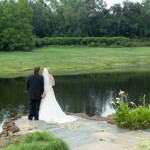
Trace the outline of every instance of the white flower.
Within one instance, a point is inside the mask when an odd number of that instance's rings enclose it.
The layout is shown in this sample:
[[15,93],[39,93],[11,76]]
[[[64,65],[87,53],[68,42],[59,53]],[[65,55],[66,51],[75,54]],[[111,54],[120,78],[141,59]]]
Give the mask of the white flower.
[[113,101],[110,103],[113,105],[115,105],[115,102]]
[[135,103],[131,102],[130,103],[131,105],[135,105]]
[[116,102],[118,105],[120,102],[120,98],[116,98],[117,101]]
[[115,102],[118,104],[121,102],[118,100]]
[[124,91],[120,90],[119,95],[124,95],[126,93]]

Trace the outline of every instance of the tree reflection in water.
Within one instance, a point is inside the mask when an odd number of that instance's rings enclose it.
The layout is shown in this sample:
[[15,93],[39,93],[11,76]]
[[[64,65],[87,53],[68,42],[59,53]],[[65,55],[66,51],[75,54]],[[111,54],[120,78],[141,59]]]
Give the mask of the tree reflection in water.
[[[150,75],[147,73],[106,73],[104,74],[89,74],[85,75],[63,76],[54,76],[55,78],[56,84],[54,88],[56,98],[62,109],[66,112],[81,113],[85,113],[90,116],[95,115],[101,115],[105,116],[115,111],[111,104],[112,99],[118,97],[119,91],[122,90],[126,91],[128,94],[128,100],[132,101],[136,103],[141,103],[139,101],[144,94],[146,94],[146,99],[149,103],[150,93],[150,85],[149,87],[150,79]],[[13,79],[0,79],[0,120],[1,124],[5,118],[18,114],[28,113],[28,98],[26,90],[26,78],[15,78]]]

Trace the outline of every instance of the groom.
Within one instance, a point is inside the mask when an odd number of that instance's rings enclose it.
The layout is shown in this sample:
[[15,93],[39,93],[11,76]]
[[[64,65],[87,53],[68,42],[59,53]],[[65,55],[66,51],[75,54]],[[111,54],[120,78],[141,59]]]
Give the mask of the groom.
[[44,92],[44,81],[43,76],[39,75],[39,73],[40,67],[34,67],[34,74],[30,75],[27,80],[27,90],[29,95],[30,103],[30,110],[28,118],[30,120],[34,119],[33,118],[33,116],[35,120],[38,120],[39,118],[39,108],[43,92]]

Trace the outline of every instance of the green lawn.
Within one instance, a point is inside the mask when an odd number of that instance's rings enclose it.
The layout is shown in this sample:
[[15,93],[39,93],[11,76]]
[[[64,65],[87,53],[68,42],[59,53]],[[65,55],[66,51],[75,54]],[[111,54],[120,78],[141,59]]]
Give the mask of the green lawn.
[[40,65],[42,69],[45,67],[49,67],[52,74],[57,75],[79,74],[86,73],[109,72],[123,72],[146,71],[150,71],[150,47],[124,48],[101,48],[85,47],[54,46],[50,47],[46,47],[37,49],[27,52],[0,52],[0,77],[7,77],[26,76],[32,72],[32,68],[36,65]]
[[[69,148],[66,142],[65,142],[61,139],[56,137],[50,133],[46,132],[36,132],[34,133],[30,133],[26,134],[22,140],[18,143],[13,142],[12,144],[9,144],[2,148],[0,149],[3,150],[69,150]],[[11,140],[13,140],[12,138]],[[14,140],[15,142],[15,139]]]

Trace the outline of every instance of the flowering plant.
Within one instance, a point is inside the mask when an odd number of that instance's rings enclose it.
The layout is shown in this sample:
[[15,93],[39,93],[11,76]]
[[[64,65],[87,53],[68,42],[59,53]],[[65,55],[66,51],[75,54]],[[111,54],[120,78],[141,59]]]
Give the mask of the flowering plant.
[[150,150],[150,142],[148,141],[142,141],[142,143],[141,143],[134,148],[137,150]]
[[[113,104],[116,108],[115,119],[115,123],[120,127],[128,127],[134,130],[135,129],[141,129],[146,128],[150,126],[150,111],[149,107],[150,105],[147,105],[145,102],[145,96],[144,94],[143,101],[143,105],[141,105],[137,106],[135,103],[131,102],[128,104],[127,95],[129,95],[125,92],[121,90],[120,90],[119,94],[120,98],[116,98],[116,99],[112,101],[112,106]],[[132,106],[133,107],[129,107],[129,104]]]

